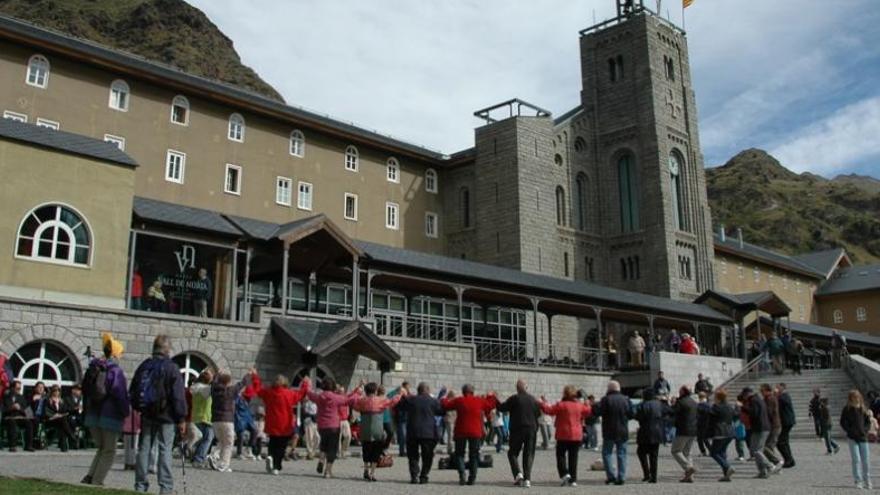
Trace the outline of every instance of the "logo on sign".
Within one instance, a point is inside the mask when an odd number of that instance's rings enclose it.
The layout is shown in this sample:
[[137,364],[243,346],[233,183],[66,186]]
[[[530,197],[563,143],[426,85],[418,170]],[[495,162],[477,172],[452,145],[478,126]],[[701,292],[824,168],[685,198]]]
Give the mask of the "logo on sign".
[[194,269],[195,267],[195,262],[196,252],[194,246],[185,244],[181,246],[181,251],[175,251],[175,255],[178,263],[180,273],[183,273],[187,268]]

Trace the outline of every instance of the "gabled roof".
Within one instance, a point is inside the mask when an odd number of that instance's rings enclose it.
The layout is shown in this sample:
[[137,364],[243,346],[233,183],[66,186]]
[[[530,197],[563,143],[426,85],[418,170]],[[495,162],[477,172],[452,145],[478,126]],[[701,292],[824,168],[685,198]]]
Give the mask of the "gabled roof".
[[386,343],[360,321],[325,321],[302,318],[278,317],[271,318],[273,333],[288,345],[292,346],[302,353],[310,353],[322,358],[326,358],[342,348],[380,363],[393,363],[400,360],[400,356]]
[[834,275],[820,286],[815,295],[822,296],[859,291],[874,290],[880,290],[880,264],[873,265],[857,265],[839,269]]
[[197,229],[202,231],[229,236],[240,237],[242,233],[238,228],[219,213],[208,210],[180,205],[136,196],[133,202],[133,210],[136,217],[141,219],[159,223],[180,226]]
[[752,244],[744,242],[741,245],[738,239],[727,236],[723,242],[717,232],[714,236],[714,246],[716,250],[724,251],[739,256],[763,263],[768,264],[814,278],[821,279],[826,278],[824,273],[791,256],[780,253]]
[[113,144],[85,136],[60,130],[55,130],[35,125],[4,118],[0,120],[0,137],[41,147],[95,159],[116,165],[120,165],[133,168],[138,166],[136,161]]
[[206,99],[220,100],[229,105],[236,106],[273,117],[288,120],[304,126],[310,126],[366,142],[375,146],[384,147],[443,165],[447,158],[444,154],[318,113],[276,101],[250,91],[214,80],[189,74],[171,66],[158,63],[130,53],[114,49],[86,40],[77,38],[16,19],[0,15],[0,37],[47,47],[68,56],[76,57],[90,64],[106,68],[118,73],[128,73],[136,77],[142,77],[160,85],[173,87]]
[[699,305],[708,300],[713,299],[732,309],[743,311],[759,310],[774,316],[785,316],[790,314],[791,310],[785,302],[772,291],[763,291],[747,293],[735,294],[712,290],[708,290],[698,297],[694,302]]
[[850,261],[845,249],[841,248],[832,249],[801,254],[793,257],[796,260],[812,268],[821,273],[824,273],[826,278],[830,277],[835,269],[840,264],[842,260],[845,261],[845,265],[848,266],[852,264]]

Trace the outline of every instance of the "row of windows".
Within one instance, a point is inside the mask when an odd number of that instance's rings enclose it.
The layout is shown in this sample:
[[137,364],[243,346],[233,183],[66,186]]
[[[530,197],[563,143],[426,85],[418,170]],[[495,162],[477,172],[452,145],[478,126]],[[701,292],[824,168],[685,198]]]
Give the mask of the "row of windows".
[[[866,322],[868,318],[867,309],[864,307],[858,307],[856,310],[856,321],[861,322]],[[844,315],[843,311],[839,309],[835,309],[832,314],[833,316],[833,323],[838,324],[844,323]]]
[[[55,130],[59,130],[61,126],[59,122],[43,118],[37,118],[35,124],[40,127],[43,127]],[[6,110],[3,114],[3,118],[6,119],[27,123],[28,119],[28,115]]]
[[[48,60],[43,55],[34,55],[29,59],[26,78],[27,84],[44,89],[48,86],[50,67]],[[129,110],[131,93],[129,85],[124,80],[114,80],[111,84],[108,105],[112,109],[125,112]],[[190,117],[190,102],[185,96],[177,95],[172,100],[170,110],[170,121],[175,124],[188,126]],[[227,138],[232,141],[239,142],[245,142],[246,124],[244,117],[238,113],[232,113],[228,120]],[[289,136],[289,154],[298,157],[304,157],[306,144],[304,132],[294,129]],[[357,172],[359,167],[359,152],[355,146],[350,145],[345,149],[344,161],[345,169],[350,171]],[[387,178],[389,182],[400,183],[400,169],[399,162],[393,157],[387,160]],[[425,174],[425,188],[427,192],[437,193],[438,186],[437,173],[432,169],[428,169]],[[23,118],[26,123],[27,117],[13,112],[7,112],[17,119]]]

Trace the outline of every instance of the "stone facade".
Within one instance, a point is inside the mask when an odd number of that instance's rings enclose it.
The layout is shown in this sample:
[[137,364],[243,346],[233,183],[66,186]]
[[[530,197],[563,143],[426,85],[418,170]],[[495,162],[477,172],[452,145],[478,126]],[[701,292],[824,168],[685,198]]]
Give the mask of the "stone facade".
[[726,357],[698,356],[665,352],[658,352],[651,356],[650,366],[651,372],[650,383],[656,380],[658,371],[662,371],[675,392],[681,385],[687,385],[692,388],[696,382],[698,374],[702,373],[716,388],[741,370],[743,364],[742,360]]

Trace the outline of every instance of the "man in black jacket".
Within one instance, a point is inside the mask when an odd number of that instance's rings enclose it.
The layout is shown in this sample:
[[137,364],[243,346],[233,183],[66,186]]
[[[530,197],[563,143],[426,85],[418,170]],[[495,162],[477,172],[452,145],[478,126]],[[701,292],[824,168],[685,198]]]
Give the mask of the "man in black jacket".
[[[397,407],[398,411],[406,415],[406,446],[411,482],[425,484],[429,481],[428,476],[431,470],[435,448],[439,439],[439,433],[435,419],[436,416],[442,416],[445,412],[438,400],[430,395],[430,388],[424,381],[417,385],[417,395],[405,395],[400,401]],[[444,394],[446,390],[441,390],[440,395]]]
[[794,467],[796,463],[793,457],[789,441],[789,434],[796,422],[795,413],[791,397],[787,392],[785,383],[779,383],[777,386],[777,394],[781,424],[782,428],[777,443],[777,448],[782,455],[784,463],[782,467],[787,468]]
[[7,430],[7,441],[10,452],[15,452],[19,434],[18,433],[19,428],[23,428],[25,432],[24,441],[24,450],[28,452],[34,452],[33,445],[34,421],[32,412],[28,401],[23,394],[23,387],[22,382],[18,380],[14,380],[9,388],[5,393],[3,397],[3,420],[6,424]]
[[745,387],[740,395],[744,401],[744,406],[749,416],[750,424],[749,447],[750,453],[755,460],[758,471],[757,478],[768,478],[771,470],[774,466],[767,458],[764,453],[764,449],[766,442],[771,430],[771,425],[767,407],[760,393],[756,393],[749,387]]
[[657,400],[652,388],[648,388],[643,391],[643,401],[636,410],[635,417],[639,424],[637,435],[637,453],[643,472],[643,482],[657,483],[658,458],[659,446],[664,439],[665,418],[671,415],[671,411],[668,405],[664,402]]
[[684,471],[684,475],[679,482],[691,483],[696,470],[690,457],[690,453],[697,435],[697,403],[691,396],[691,390],[686,386],[682,386],[679,391],[679,395],[674,407],[674,413],[676,432],[676,436],[672,443],[671,452],[673,457],[679,464]]
[[[508,458],[514,480],[516,486],[530,487],[531,474],[535,451],[538,422],[541,415],[541,411],[536,399],[528,393],[526,383],[521,379],[516,382],[517,393],[511,396],[496,408],[498,412],[506,412],[510,414],[509,426],[510,436],[509,443]],[[522,450],[522,470],[519,466],[518,457]]]
[[184,436],[187,411],[184,387],[178,366],[170,359],[171,349],[171,339],[166,335],[158,335],[154,340],[152,357],[144,361],[137,369],[130,385],[129,392],[133,408],[141,412],[141,428],[135,473],[135,491],[146,492],[149,488],[148,472],[150,461],[150,453],[154,445],[158,445],[159,456],[157,470],[160,494],[173,493],[173,480],[171,472],[172,451],[175,434],[175,424],[179,435]]
[[[620,383],[611,379],[608,384],[606,394],[600,401],[594,413],[602,418],[602,433],[603,437],[602,454],[603,462],[606,474],[606,484],[624,485],[626,475],[627,443],[629,437],[628,422],[633,416],[632,405],[629,399],[620,393]],[[617,473],[613,470],[612,455],[616,449],[617,457]]]

